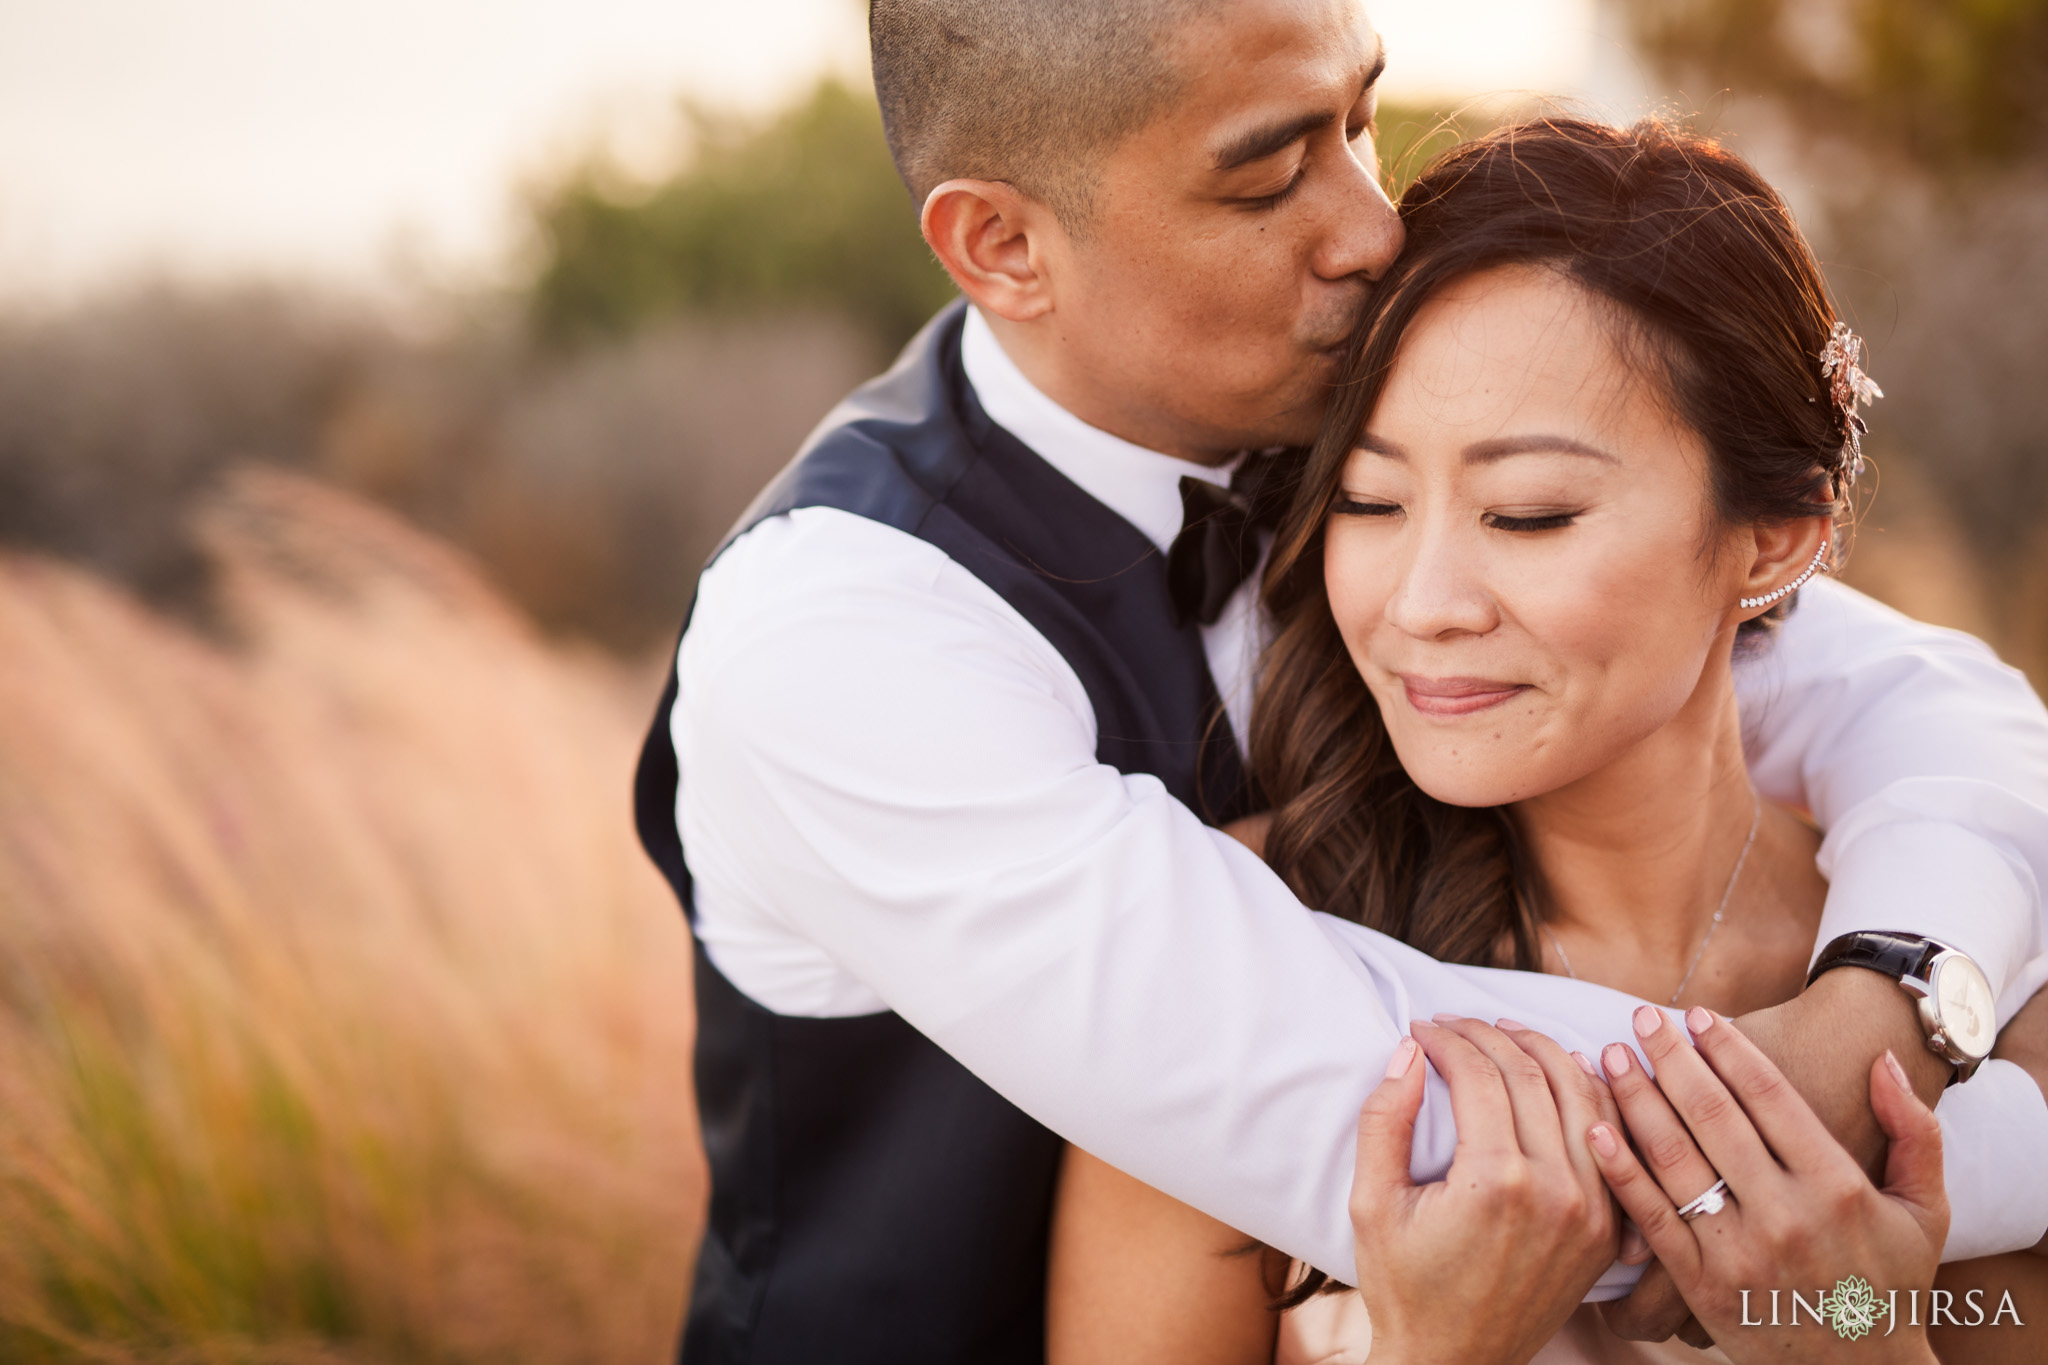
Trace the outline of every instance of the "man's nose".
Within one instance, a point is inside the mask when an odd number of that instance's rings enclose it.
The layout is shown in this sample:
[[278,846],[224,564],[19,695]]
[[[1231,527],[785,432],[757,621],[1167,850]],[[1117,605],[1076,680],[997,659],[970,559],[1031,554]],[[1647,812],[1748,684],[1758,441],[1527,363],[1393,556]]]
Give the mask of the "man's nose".
[[1376,156],[1346,158],[1340,193],[1332,198],[1330,228],[1314,263],[1317,275],[1335,281],[1360,275],[1376,281],[1386,273],[1401,250],[1406,232],[1380,181]]

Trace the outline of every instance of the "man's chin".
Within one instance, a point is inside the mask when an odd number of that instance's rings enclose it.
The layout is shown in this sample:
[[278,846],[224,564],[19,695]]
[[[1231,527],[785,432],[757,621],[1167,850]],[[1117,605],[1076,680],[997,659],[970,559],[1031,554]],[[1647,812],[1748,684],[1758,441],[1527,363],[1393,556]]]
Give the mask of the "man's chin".
[[1333,390],[1341,375],[1348,343],[1340,343],[1334,347],[1312,352],[1306,357],[1292,396],[1293,402],[1275,419],[1275,444],[1308,445],[1316,438]]
[[1313,444],[1319,433],[1328,398],[1328,384],[1318,384],[1312,393],[1305,395],[1298,406],[1277,415],[1267,426],[1261,446],[1307,446]]

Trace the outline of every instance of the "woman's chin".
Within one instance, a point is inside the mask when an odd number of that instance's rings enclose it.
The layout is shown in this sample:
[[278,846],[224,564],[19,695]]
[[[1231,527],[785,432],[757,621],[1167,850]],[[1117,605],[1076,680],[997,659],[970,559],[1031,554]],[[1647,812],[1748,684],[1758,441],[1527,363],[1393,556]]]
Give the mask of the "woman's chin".
[[1508,805],[1529,795],[1531,786],[1526,774],[1462,771],[1444,774],[1418,773],[1416,766],[1405,764],[1418,788],[1433,799],[1447,805],[1480,808]]

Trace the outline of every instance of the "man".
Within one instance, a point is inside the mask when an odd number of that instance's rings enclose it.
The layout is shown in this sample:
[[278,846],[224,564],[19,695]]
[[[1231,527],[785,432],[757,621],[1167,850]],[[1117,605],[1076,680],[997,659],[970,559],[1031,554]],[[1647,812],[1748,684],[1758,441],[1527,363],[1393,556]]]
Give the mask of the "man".
[[[1305,443],[1313,435],[1339,346],[1401,241],[1371,147],[1378,39],[1350,0],[874,0],[875,76],[893,151],[933,249],[973,306],[945,311],[887,374],[831,415],[706,571],[639,777],[641,834],[685,901],[698,939],[699,1091],[713,1171],[712,1208],[683,1346],[685,1360],[1029,1361],[1042,1355],[1044,1241],[1061,1137],[1256,1237],[1343,1277],[1352,1272],[1346,1207],[1356,1111],[1409,1016],[1505,1010],[1483,976],[1329,934],[1257,860],[1212,828],[1248,806],[1241,758],[1258,630],[1243,503],[1225,493],[1246,452]],[[1817,813],[1833,888],[1821,939],[1860,929],[1906,930],[1948,943],[1983,964],[2006,1018],[2047,974],[2037,884],[2048,867],[2048,719],[2023,682],[1972,641],[1915,625],[1823,583],[1745,685],[1759,785]],[[1800,1000],[1744,1022],[1852,1146],[1876,1150],[1864,1094],[1869,1061],[1892,1047],[1931,1099],[1951,1070],[1927,1051],[1905,994],[1874,971],[1830,971]],[[2048,1108],[2030,1082],[2001,1072],[1971,1085],[1971,1141],[1993,1145],[2021,1199],[1958,1211],[1958,1235],[1997,1250],[2032,1243],[2048,1223]],[[1535,977],[1559,1004],[1531,1024],[1591,1043],[1627,1035],[1616,996]],[[1433,1104],[1418,1130],[1418,1174],[1440,1173],[1451,1151],[1448,1112]]]

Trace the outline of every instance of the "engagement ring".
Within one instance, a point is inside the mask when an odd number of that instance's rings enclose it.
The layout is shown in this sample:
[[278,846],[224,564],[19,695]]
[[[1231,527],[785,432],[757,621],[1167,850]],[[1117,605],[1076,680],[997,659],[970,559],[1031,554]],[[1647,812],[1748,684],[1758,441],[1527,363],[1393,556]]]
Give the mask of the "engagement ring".
[[1700,1217],[1720,1213],[1729,1201],[1725,1179],[1718,1179],[1707,1190],[1677,1210],[1678,1215],[1682,1220],[1690,1222]]

